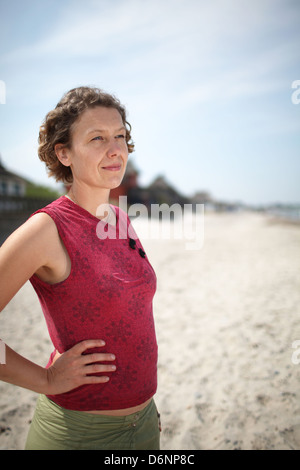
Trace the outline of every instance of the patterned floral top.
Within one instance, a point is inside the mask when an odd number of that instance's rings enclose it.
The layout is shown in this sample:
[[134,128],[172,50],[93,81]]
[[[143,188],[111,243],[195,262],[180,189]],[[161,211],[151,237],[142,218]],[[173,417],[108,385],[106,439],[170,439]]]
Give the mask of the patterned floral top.
[[91,384],[82,386],[63,394],[47,396],[53,401],[64,408],[81,411],[122,409],[139,405],[154,395],[157,387],[157,346],[152,306],[152,302],[156,287],[156,276],[126,213],[117,207],[111,206],[116,217],[116,226],[109,226],[63,195],[62,197],[34,213],[45,212],[53,219],[71,260],[71,272],[64,281],[53,284],[48,283],[33,275],[30,280],[38,296],[46,321],[50,337],[55,348],[47,365],[49,367],[56,351],[62,353],[81,341],[88,339],[101,339],[105,341],[105,347],[91,349],[86,352],[105,352],[115,354],[116,371],[104,374],[110,376],[110,380],[103,384]]

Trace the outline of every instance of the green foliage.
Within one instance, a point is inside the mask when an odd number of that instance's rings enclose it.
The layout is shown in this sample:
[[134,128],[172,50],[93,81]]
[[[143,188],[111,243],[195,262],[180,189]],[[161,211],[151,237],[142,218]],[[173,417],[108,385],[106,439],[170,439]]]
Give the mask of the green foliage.
[[53,199],[53,200],[58,198],[62,195],[59,192],[51,188],[46,187],[41,185],[37,185],[32,183],[28,183],[26,189],[25,197],[33,197],[47,199]]

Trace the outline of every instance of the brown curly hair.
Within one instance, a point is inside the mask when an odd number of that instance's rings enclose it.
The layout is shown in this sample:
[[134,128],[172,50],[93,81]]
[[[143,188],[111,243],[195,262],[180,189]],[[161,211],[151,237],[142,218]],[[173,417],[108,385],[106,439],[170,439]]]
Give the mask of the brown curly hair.
[[126,140],[129,154],[134,151],[134,144],[131,138],[131,125],[127,121],[125,108],[115,96],[107,93],[100,89],[95,87],[77,87],[65,93],[55,108],[47,114],[43,123],[40,128],[38,143],[39,141],[38,154],[41,161],[45,162],[48,172],[48,176],[54,176],[57,181],[61,181],[65,183],[72,183],[73,179],[72,172],[69,166],[64,166],[57,157],[55,151],[55,145],[59,143],[71,149],[72,131],[72,126],[75,122],[86,109],[100,106],[117,109],[121,116],[124,125],[126,129]]

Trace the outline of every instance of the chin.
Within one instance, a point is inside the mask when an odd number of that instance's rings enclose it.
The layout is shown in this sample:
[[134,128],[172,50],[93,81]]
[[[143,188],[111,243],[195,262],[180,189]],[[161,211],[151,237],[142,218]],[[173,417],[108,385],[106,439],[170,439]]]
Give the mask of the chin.
[[121,185],[121,181],[117,181],[119,182],[113,182],[110,184],[105,185],[105,189],[112,190],[117,188]]
[[116,178],[112,180],[110,185],[110,189],[114,189],[120,186],[123,180],[123,179],[124,174],[122,177]]

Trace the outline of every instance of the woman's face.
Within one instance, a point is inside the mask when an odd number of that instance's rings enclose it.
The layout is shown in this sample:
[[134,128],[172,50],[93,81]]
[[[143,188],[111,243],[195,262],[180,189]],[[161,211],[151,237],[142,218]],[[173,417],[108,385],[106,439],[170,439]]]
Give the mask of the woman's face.
[[98,107],[85,110],[73,125],[71,131],[71,139],[72,143],[70,149],[64,148],[63,152],[66,158],[64,159],[60,158],[61,162],[71,167],[73,177],[73,181],[80,181],[92,187],[108,189],[112,189],[120,185],[125,172],[128,158],[128,150],[126,140],[126,131],[120,114],[117,109],[98,106]]

